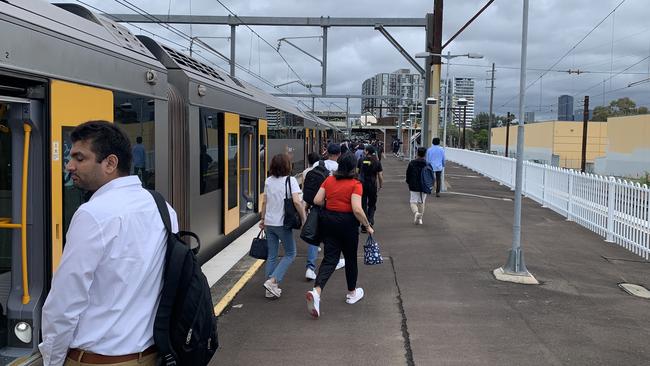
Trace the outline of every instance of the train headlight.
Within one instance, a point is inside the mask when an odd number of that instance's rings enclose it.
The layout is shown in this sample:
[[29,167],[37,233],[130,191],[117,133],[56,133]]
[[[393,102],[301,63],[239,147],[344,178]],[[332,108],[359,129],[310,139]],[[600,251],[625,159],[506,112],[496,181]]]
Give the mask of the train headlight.
[[32,339],[32,329],[31,325],[25,322],[21,322],[17,323],[14,329],[15,334],[17,338],[21,341],[25,343],[31,343]]
[[146,82],[152,85],[154,85],[157,83],[158,79],[156,72],[152,70],[147,70],[145,73],[145,78]]

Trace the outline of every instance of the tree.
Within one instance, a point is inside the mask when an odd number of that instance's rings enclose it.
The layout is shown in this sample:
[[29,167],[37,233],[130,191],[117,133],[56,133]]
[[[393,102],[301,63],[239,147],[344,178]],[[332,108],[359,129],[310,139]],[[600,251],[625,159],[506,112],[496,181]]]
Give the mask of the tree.
[[592,117],[592,121],[598,121],[605,122],[607,121],[607,117],[610,115],[610,111],[608,107],[602,106],[598,106],[594,108]]
[[638,108],[637,111],[638,114],[648,114],[649,112],[648,108],[644,106],[642,106]]
[[644,114],[648,114],[648,108],[644,106],[636,107],[636,103],[628,97],[624,97],[612,101],[606,106],[599,106],[594,108],[592,120],[595,121],[607,121],[608,117],[626,116],[631,115]]

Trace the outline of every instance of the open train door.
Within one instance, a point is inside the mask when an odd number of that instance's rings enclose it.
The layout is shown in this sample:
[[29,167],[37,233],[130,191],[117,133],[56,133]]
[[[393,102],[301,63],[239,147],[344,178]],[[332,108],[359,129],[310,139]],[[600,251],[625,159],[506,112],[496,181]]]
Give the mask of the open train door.
[[70,152],[72,145],[70,134],[75,127],[82,123],[92,120],[98,120],[113,121],[114,114],[113,105],[114,100],[112,91],[62,81],[52,80],[51,85],[51,173],[52,231],[52,271],[55,272],[60,261],[64,243],[64,237],[73,214],[84,201],[83,192],[73,187],[72,177],[65,171],[65,166],[70,159]]
[[258,186],[259,192],[259,199],[258,212],[261,212],[261,203],[264,198],[264,191],[265,181],[267,177],[267,167],[268,161],[267,150],[268,128],[268,124],[266,120],[260,119],[259,122],[258,135],[259,147],[258,162],[259,172],[258,176],[259,182]]
[[224,155],[225,159],[224,168],[224,175],[225,179],[224,190],[224,234],[228,234],[237,228],[240,224],[239,203],[239,172],[240,168],[239,155],[239,127],[240,123],[238,114],[229,113],[225,113],[224,140]]

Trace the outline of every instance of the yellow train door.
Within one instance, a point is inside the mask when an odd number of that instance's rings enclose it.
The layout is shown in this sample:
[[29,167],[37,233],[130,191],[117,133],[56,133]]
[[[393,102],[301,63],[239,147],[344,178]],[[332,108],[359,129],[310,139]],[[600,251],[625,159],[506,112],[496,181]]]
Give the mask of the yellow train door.
[[51,170],[52,234],[52,270],[55,271],[60,261],[63,248],[64,238],[68,226],[74,212],[83,202],[82,192],[73,187],[71,179],[65,170],[65,165],[70,158],[69,153],[72,145],[69,137],[70,133],[77,125],[90,120],[100,120],[113,121],[113,95],[111,91],[57,80],[53,80],[50,87],[51,95]]
[[[262,202],[264,198],[264,189],[265,181],[267,177],[267,170],[268,159],[267,150],[268,128],[268,124],[266,120],[260,119],[259,122],[258,135],[259,133],[258,139],[259,143],[258,148],[259,148],[258,161],[259,172],[258,177],[258,189],[260,198],[259,202]],[[258,212],[261,212],[261,203],[258,206]]]
[[240,222],[239,207],[239,171],[240,167],[239,156],[239,115],[231,113],[225,113],[224,134],[224,155],[225,159],[224,168],[224,175],[225,179],[224,190],[224,234],[228,234],[237,228]]

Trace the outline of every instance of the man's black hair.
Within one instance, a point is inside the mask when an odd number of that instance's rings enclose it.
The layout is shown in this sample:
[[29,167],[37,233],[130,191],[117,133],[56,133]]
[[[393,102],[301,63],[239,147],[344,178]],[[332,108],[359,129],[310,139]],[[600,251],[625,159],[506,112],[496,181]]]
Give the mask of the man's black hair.
[[307,158],[310,166],[319,161],[320,160],[320,156],[319,154],[315,152],[310,152],[312,153],[309,153]]
[[114,124],[107,121],[99,120],[85,122],[77,126],[72,132],[70,136],[72,142],[83,141],[89,141],[91,149],[96,156],[96,160],[99,164],[107,157],[112,154],[116,155],[118,159],[118,170],[121,176],[129,175],[132,159],[131,145],[128,137],[125,132]]
[[136,143],[140,144],[144,141],[143,140],[141,136],[137,136],[139,137],[136,137]]
[[425,157],[427,150],[425,147],[418,147],[417,152],[417,156],[420,157]]
[[440,138],[436,137],[432,140],[433,145],[439,145],[440,143]]

